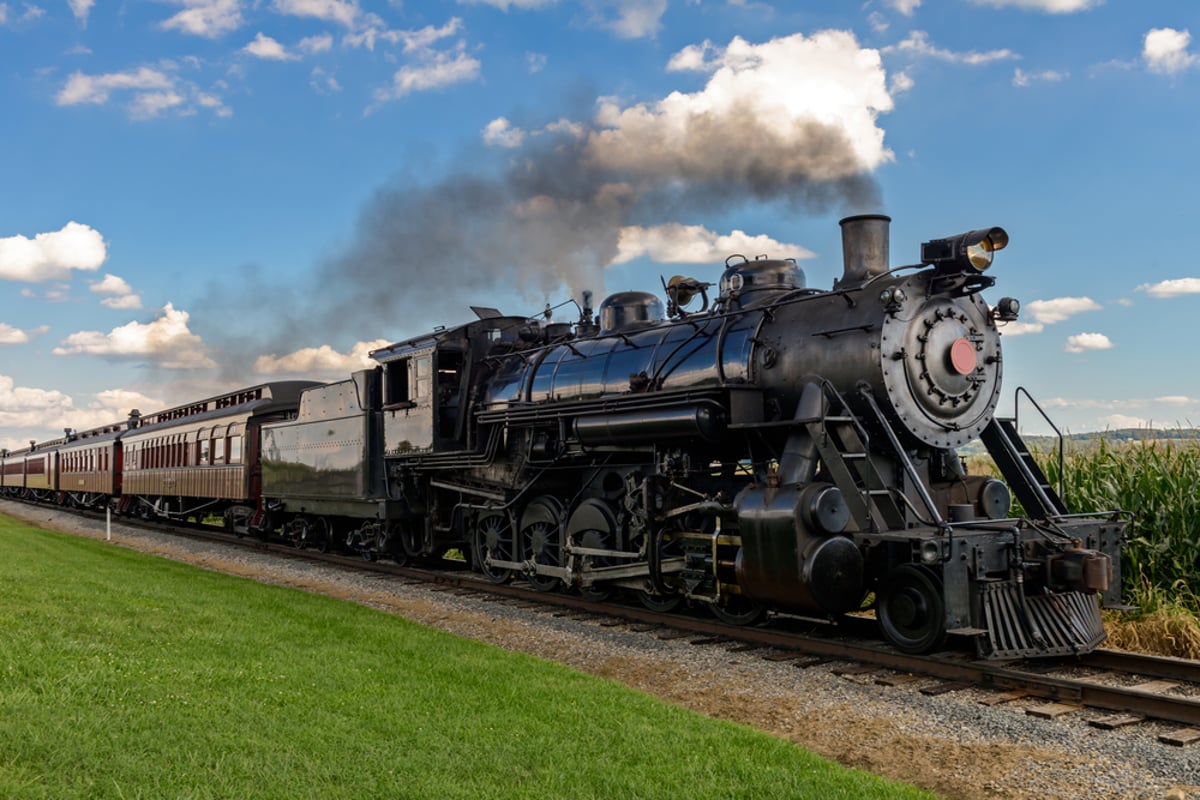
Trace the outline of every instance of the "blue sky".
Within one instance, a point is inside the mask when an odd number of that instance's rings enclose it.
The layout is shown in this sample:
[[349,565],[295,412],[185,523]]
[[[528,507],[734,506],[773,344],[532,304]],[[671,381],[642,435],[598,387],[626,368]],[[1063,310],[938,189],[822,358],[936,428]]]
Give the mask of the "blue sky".
[[748,0],[495,0],[369,3],[352,0],[69,0],[0,0],[0,165],[0,446],[13,447],[231,388],[281,377],[339,378],[362,364],[370,347],[469,319],[471,304],[530,314],[581,291],[658,290],[660,277],[681,273],[712,281],[731,252],[800,258],[811,286],[828,289],[841,270],[839,217],[869,211],[892,215],[892,263],[913,263],[926,239],[997,224],[1009,230],[1011,245],[997,257],[989,300],[1018,297],[1023,317],[1005,330],[1005,401],[1022,384],[1069,430],[1200,424],[1200,382],[1192,352],[1200,300],[1200,270],[1193,243],[1200,76],[1200,6],[1183,0],[898,0],[775,2]]

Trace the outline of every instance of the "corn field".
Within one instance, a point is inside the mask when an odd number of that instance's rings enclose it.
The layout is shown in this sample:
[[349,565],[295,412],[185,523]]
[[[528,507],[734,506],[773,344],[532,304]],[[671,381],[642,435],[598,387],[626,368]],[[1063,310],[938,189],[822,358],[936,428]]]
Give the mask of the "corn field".
[[[1150,613],[1165,608],[1183,608],[1195,614],[1200,613],[1200,597],[1195,593],[1200,584],[1200,446],[1185,440],[1158,440],[1112,443],[1102,439],[1092,446],[1067,450],[1063,468],[1065,498],[1070,511],[1084,511],[1119,508],[1133,513],[1134,521],[1127,536],[1122,563],[1126,601]],[[1056,453],[1038,459],[1052,485],[1058,486],[1059,472]]]

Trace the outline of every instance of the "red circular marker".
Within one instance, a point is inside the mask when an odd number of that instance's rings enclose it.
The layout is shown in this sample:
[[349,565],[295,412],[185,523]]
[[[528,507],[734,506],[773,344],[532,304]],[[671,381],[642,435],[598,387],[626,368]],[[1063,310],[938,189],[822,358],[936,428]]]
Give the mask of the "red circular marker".
[[955,371],[961,375],[968,375],[976,369],[977,363],[976,350],[974,344],[965,337],[960,337],[952,343],[950,350],[950,362]]

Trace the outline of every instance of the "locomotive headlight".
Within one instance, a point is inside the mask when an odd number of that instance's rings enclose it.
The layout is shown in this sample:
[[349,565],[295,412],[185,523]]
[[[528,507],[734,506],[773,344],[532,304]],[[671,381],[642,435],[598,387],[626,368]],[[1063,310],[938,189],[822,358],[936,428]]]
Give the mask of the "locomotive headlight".
[[983,272],[991,265],[995,252],[1007,246],[1009,239],[1007,232],[1001,227],[984,228],[947,238],[933,240],[922,244],[921,259],[923,264],[930,264],[942,271],[964,271]]

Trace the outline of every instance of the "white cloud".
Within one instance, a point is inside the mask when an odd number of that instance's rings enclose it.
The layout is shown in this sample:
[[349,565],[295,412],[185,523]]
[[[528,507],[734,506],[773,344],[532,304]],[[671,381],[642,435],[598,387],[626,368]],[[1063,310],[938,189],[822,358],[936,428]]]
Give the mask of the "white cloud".
[[160,117],[165,110],[174,109],[181,115],[193,113],[197,107],[208,108],[221,117],[231,116],[231,112],[216,95],[200,91],[194,84],[181,80],[167,70],[175,65],[165,64],[160,68],[142,67],[131,71],[94,75],[90,75],[77,71],[72,74],[56,97],[56,103],[61,106],[88,104],[101,105],[107,103],[114,92],[132,92],[132,99],[127,106],[131,119],[142,120]]
[[1137,291],[1143,291],[1153,297],[1162,298],[1168,298],[1191,294],[1200,294],[1200,278],[1185,278],[1165,280],[1152,284],[1142,284],[1137,287]]
[[129,412],[135,409],[145,412],[155,409],[162,409],[171,405],[162,399],[126,389],[113,389],[99,392],[94,395],[94,400],[84,408],[76,409],[65,416],[63,424],[56,427],[70,427],[76,431],[83,431],[103,426],[118,424],[128,419]]
[[113,329],[107,334],[96,331],[83,331],[71,334],[51,352],[55,355],[95,355],[116,359],[149,362],[169,369],[195,369],[216,367],[215,363],[209,356],[202,340],[188,329],[189,313],[176,309],[168,302],[154,321],[145,324],[134,321]]
[[918,30],[910,33],[909,37],[898,44],[884,48],[885,53],[900,53],[914,56],[927,57],[954,63],[960,63],[974,66],[1002,60],[1020,59],[1019,55],[1008,49],[991,50],[984,52],[975,51],[959,52],[938,48],[932,45],[926,32]]
[[482,132],[484,142],[491,146],[506,148],[515,148],[520,146],[524,140],[525,133],[522,129],[512,126],[508,119],[504,117],[500,117],[489,122]]
[[887,0],[887,5],[905,16],[912,16],[917,8],[921,6],[923,0]]
[[815,257],[811,251],[799,245],[783,243],[764,235],[751,235],[736,229],[724,236],[702,226],[672,223],[653,227],[625,226],[620,231],[617,254],[611,263],[620,264],[645,256],[658,263],[689,264],[706,264],[721,263],[732,254],[744,254],[752,258],[760,253],[779,258],[805,259]]
[[130,286],[123,278],[107,273],[101,281],[91,283],[89,287],[93,293],[107,295],[101,301],[102,305],[115,309],[138,309],[142,308],[140,295],[135,294]]
[[[16,386],[12,377],[0,374],[0,426],[7,428],[36,428],[40,429],[52,424],[51,420],[60,419],[74,408],[71,398],[59,391]],[[10,449],[27,446],[28,441],[10,440],[7,445]]]
[[898,71],[892,73],[889,87],[890,91],[893,95],[903,93],[911,90],[915,84],[914,80],[911,77],[906,71]]
[[107,246],[100,233],[88,226],[71,220],[60,231],[36,234],[32,240],[20,235],[0,239],[0,279],[33,282],[67,278],[73,269],[95,271],[107,259]]
[[1018,87],[1027,87],[1037,82],[1043,82],[1054,83],[1063,81],[1069,77],[1069,73],[1052,70],[1046,70],[1038,72],[1029,73],[1019,68],[1015,69],[1012,84]]
[[474,5],[486,5],[491,6],[506,12],[511,8],[526,10],[542,8],[554,4],[558,0],[458,0],[459,4]]
[[0,345],[19,344],[23,344],[29,342],[32,337],[43,335],[49,330],[49,326],[43,325],[31,330],[27,331],[16,328],[6,323],[0,323]]
[[28,342],[29,338],[25,332],[6,323],[0,323],[0,345],[21,344]]
[[314,67],[310,75],[310,86],[319,94],[327,95],[342,91],[342,87],[334,75],[328,73],[320,67]]
[[1027,304],[1023,310],[1032,316],[1036,322],[1044,324],[1054,324],[1065,320],[1077,314],[1089,311],[1100,310],[1102,307],[1089,297],[1063,297],[1047,300],[1036,300]]
[[639,104],[623,108],[612,98],[603,99],[595,121],[601,128],[590,135],[587,154],[595,165],[633,171],[648,177],[670,180],[679,176],[718,183],[736,177],[765,194],[806,181],[835,180],[861,174],[895,158],[883,145],[884,132],[876,124],[876,114],[892,110],[893,103],[885,88],[886,76],[876,50],[860,48],[853,34],[841,31],[824,31],[807,38],[800,33],[754,45],[737,36],[724,49],[707,44],[682,50],[670,60],[675,69],[703,69],[713,73],[703,90],[692,94],[674,92],[654,104]]
[[333,45],[333,38],[331,34],[324,34],[316,36],[303,38],[296,47],[302,52],[312,55],[330,51]]
[[1165,405],[1181,407],[1195,404],[1199,402],[1196,398],[1180,395],[1172,395],[1170,396],[1163,396],[1154,398],[1154,402]]
[[977,5],[985,5],[999,8],[1010,7],[1027,10],[1040,11],[1059,14],[1072,13],[1086,10],[1101,5],[1105,0],[971,0]]
[[1188,52],[1191,37],[1189,31],[1169,28],[1151,29],[1145,34],[1143,48],[1143,58],[1151,72],[1170,75],[1181,72],[1194,66],[1200,61],[1200,57]]
[[1093,350],[1106,350],[1115,347],[1105,334],[1095,333],[1081,333],[1068,337],[1065,347],[1066,352],[1073,353],[1080,353]]
[[237,29],[242,23],[240,0],[176,0],[175,4],[183,6],[183,10],[161,23],[160,28],[207,38],[215,38]]
[[1008,337],[1035,334],[1042,333],[1045,327],[1042,323],[1030,323],[1015,321],[1015,322],[1000,323],[1000,330],[1003,335]]
[[434,44],[443,39],[456,35],[462,29],[462,18],[454,17],[445,24],[439,27],[431,25],[412,31],[398,31],[392,32],[393,38],[402,43],[404,52],[421,52],[428,51]]
[[1113,414],[1100,418],[1105,424],[1114,429],[1137,428],[1145,428],[1150,426],[1150,422],[1144,418],[1121,414]]
[[342,376],[350,372],[376,366],[376,362],[368,356],[370,352],[391,344],[389,340],[380,339],[368,342],[357,342],[347,354],[339,353],[328,345],[312,348],[304,348],[282,356],[273,354],[261,356],[256,359],[254,368],[257,373],[265,375],[291,375],[310,376],[333,375]]
[[200,106],[211,110],[219,117],[226,118],[232,116],[233,111],[225,105],[221,98],[211,94],[197,91],[195,95],[195,102]]
[[112,309],[123,310],[138,310],[142,308],[141,296],[134,294],[114,297],[107,297],[101,300],[101,304]]
[[299,56],[289,53],[283,45],[276,40],[258,31],[254,40],[242,48],[242,52],[252,55],[261,59],[268,60],[284,61],[297,60]]
[[710,40],[705,40],[702,44],[686,46],[671,57],[666,67],[667,71],[708,71],[712,68],[709,59],[716,49]]
[[600,27],[611,31],[621,38],[630,39],[653,37],[661,27],[661,19],[668,7],[668,0],[585,0],[585,5],[591,10],[593,23]]
[[547,63],[548,59],[547,55],[543,53],[530,52],[526,52],[525,57],[528,70],[530,74],[535,74],[544,69]]
[[94,5],[94,0],[68,0],[68,4],[74,16],[82,25],[86,26],[91,9]]
[[[73,399],[59,391],[16,386],[11,376],[0,375],[0,427],[11,435],[0,440],[0,445],[11,450],[27,447],[30,438],[40,441],[60,436],[64,428],[83,431],[119,423],[126,419],[130,410],[134,408],[145,410],[166,407],[166,402],[137,392],[121,389],[101,391],[84,408],[76,407]],[[22,438],[21,431],[27,431]]]
[[179,108],[185,104],[185,98],[173,89],[160,92],[146,92],[136,95],[128,106],[130,117],[136,120],[145,120],[157,117],[167,110]]
[[69,284],[63,283],[58,283],[45,290],[44,295],[45,299],[51,302],[65,302],[69,297]]
[[15,25],[23,25],[27,23],[35,22],[45,16],[46,11],[41,7],[25,1],[24,6],[24,13],[15,17],[10,17],[9,12],[9,7],[7,3],[0,3],[0,25],[4,25],[11,22]]
[[172,88],[174,82],[173,78],[161,70],[142,67],[134,71],[92,75],[87,75],[78,71],[72,74],[56,98],[57,105],[74,105],[83,103],[102,104],[108,101],[111,92],[129,90],[160,90]]
[[465,52],[465,45],[461,42],[454,52],[429,53],[421,58],[418,63],[403,66],[394,74],[391,86],[376,90],[374,94],[376,105],[401,98],[414,92],[436,89],[475,79],[480,75],[481,63]]
[[360,17],[361,11],[356,2],[343,2],[343,0],[274,0],[271,8],[280,13],[294,16],[309,17],[340,24],[348,28],[353,28]]

